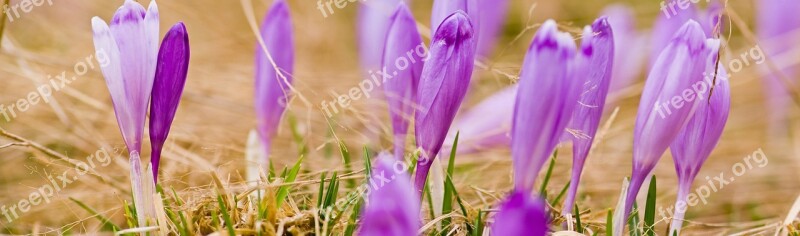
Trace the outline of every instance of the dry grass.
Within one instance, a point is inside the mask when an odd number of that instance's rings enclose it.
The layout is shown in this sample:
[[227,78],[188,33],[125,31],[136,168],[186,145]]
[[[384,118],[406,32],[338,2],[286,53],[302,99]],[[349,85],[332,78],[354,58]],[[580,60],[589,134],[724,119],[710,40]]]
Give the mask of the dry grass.
[[[219,208],[217,193],[221,193],[237,224],[237,234],[252,234],[256,227],[243,180],[245,145],[248,131],[256,126],[252,107],[253,61],[256,40],[251,30],[239,1],[163,1],[159,2],[162,32],[178,20],[186,22],[192,46],[190,73],[184,96],[162,159],[161,186],[174,188],[184,203],[180,208],[169,193],[167,202],[174,210],[184,212],[193,223],[193,231],[208,234],[224,229],[210,218]],[[53,101],[33,106],[9,122],[0,119],[3,137],[0,143],[0,204],[11,206],[49,182],[47,177],[71,169],[71,164],[58,159],[82,160],[101,149],[110,151],[114,162],[94,169],[96,175],[83,176],[57,194],[51,203],[36,205],[11,223],[0,215],[0,233],[92,233],[100,231],[100,221],[67,198],[79,199],[118,225],[125,225],[123,201],[130,201],[127,160],[106,87],[99,70],[93,70],[54,94]],[[315,203],[320,173],[337,171],[359,181],[363,178],[362,146],[377,150],[391,147],[385,104],[378,99],[355,101],[350,109],[327,120],[317,104],[345,92],[360,81],[354,26],[356,7],[354,3],[324,19],[316,8],[316,1],[290,1],[297,38],[295,87],[309,102],[293,99],[287,116],[297,121],[296,127],[309,151],[286,205],[268,211],[267,224],[259,226],[270,232],[281,231],[298,235],[323,233],[314,222],[323,223],[314,210],[302,208]],[[761,147],[769,159],[767,167],[754,169],[710,196],[708,204],[689,208],[684,233],[688,235],[730,234],[772,234],[787,215],[800,190],[800,161],[795,157],[800,140],[770,137],[760,79],[754,65],[732,76],[732,112],[721,143],[702,170],[694,186],[703,184],[705,176],[730,175],[732,166]],[[52,7],[39,7],[6,25],[0,56],[0,75],[5,83],[0,88],[0,104],[11,104],[34,90],[50,76],[72,71],[75,64],[94,53],[89,19],[96,15],[109,20],[120,1],[56,1]],[[546,1],[514,0],[509,22],[496,55],[485,61],[474,78],[467,104],[471,104],[512,82],[536,27],[546,18],[555,18],[570,33],[595,19],[600,9],[612,1],[550,0]],[[604,229],[606,212],[616,204],[621,180],[630,173],[632,132],[641,82],[612,95],[619,110],[587,163],[577,205],[587,210],[582,219],[595,231]],[[510,155],[505,149],[457,157],[454,180],[459,193],[473,215],[477,209],[489,210],[511,187]],[[277,170],[295,163],[300,147],[294,140],[286,118],[273,145],[271,157]],[[671,158],[665,156],[654,172],[659,181],[658,204],[665,207],[672,205],[677,187]],[[755,45],[741,25],[734,24],[723,58],[732,58]],[[569,147],[560,147],[561,155],[554,170],[549,192],[557,192],[569,179]],[[657,2],[630,1],[625,1],[636,10],[639,29],[647,30],[659,10]],[[746,26],[752,27],[753,2],[731,1],[729,7]],[[431,0],[413,2],[414,13],[421,25],[427,25]],[[348,173],[338,152],[339,142],[349,145],[355,172]],[[252,10],[260,20],[270,2],[256,1]],[[346,216],[338,222],[328,222],[337,236],[346,228]],[[276,192],[280,182],[261,186],[269,193]],[[656,232],[665,232],[668,220],[660,220]],[[462,218],[454,217],[459,234],[463,234]],[[274,203],[274,194],[265,194],[264,203]],[[792,123],[797,123],[796,106],[792,107]],[[344,196],[347,189],[342,187],[339,196]]]

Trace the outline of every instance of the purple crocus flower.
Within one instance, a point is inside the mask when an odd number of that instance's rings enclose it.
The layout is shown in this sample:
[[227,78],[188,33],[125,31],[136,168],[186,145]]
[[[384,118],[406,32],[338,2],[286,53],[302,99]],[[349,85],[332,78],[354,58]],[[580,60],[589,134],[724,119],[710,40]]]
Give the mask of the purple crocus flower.
[[613,30],[614,34],[614,59],[611,83],[609,91],[614,92],[624,88],[636,81],[644,64],[646,53],[642,53],[645,49],[647,43],[644,36],[636,30],[635,23],[635,18],[633,10],[624,5],[612,5],[603,9],[603,15],[608,17],[607,21]]
[[[375,181],[372,186],[379,186],[369,192],[366,203],[362,209],[358,235],[369,236],[402,236],[417,235],[420,225],[419,213],[420,203],[419,199],[414,196],[409,176],[404,172],[398,172],[396,168],[398,164],[405,165],[404,163],[395,161],[390,154],[385,152],[380,154],[377,159],[377,163],[372,173],[371,181]],[[381,182],[380,179],[390,179],[385,183]]]
[[[758,45],[755,49],[759,51],[750,50],[753,54],[759,52],[763,55],[757,56],[763,58],[787,58],[787,52],[793,52],[800,38],[797,32],[800,28],[800,4],[791,0],[758,0],[756,6],[756,16]],[[760,69],[764,85],[764,92],[769,111],[768,115],[771,135],[784,135],[788,124],[787,119],[791,98],[783,78],[796,78],[799,66],[778,65],[781,63],[776,63],[776,67],[780,71],[775,71],[765,64]]]
[[[269,155],[271,140],[276,133],[281,118],[287,106],[292,79],[294,60],[294,44],[291,17],[287,3],[283,0],[276,0],[263,20],[260,32],[265,44],[256,46],[255,69],[255,109],[258,122],[258,130],[265,149],[265,157]],[[263,51],[265,46],[268,52]]]
[[[709,100],[700,103],[693,117],[677,136],[670,146],[679,182],[678,192],[670,232],[673,236],[673,231],[680,235],[680,229],[688,206],[687,198],[694,180],[700,169],[719,141],[728,118],[730,107],[730,92],[727,74],[721,66],[717,77],[712,73],[707,73],[704,83],[710,85],[715,83]],[[711,69],[706,71],[713,72],[714,64]]]
[[184,87],[187,75],[190,55],[189,38],[184,24],[180,21],[168,31],[163,40],[159,51],[151,102],[150,121],[151,160],[153,179],[157,181],[159,163],[164,142],[167,137],[179,103]]
[[459,141],[457,153],[461,154],[470,153],[490,148],[508,146],[511,140],[509,134],[513,117],[514,103],[518,89],[518,85],[512,85],[493,94],[457,117],[444,142],[443,152],[449,152],[452,145],[455,140],[456,133],[459,133]]
[[468,88],[474,66],[475,49],[473,25],[466,14],[460,10],[445,19],[432,38],[427,61],[424,65],[418,90],[417,99],[418,110],[415,115],[415,134],[418,147],[422,149],[420,159],[417,164],[415,180],[415,186],[420,198],[423,190],[432,161],[440,150],[454,117],[460,106]]
[[[395,157],[399,160],[404,159],[405,141],[410,120],[413,113],[413,105],[417,90],[417,86],[422,71],[424,58],[422,58],[416,53],[421,46],[424,51],[424,45],[422,42],[421,37],[416,27],[416,22],[411,13],[405,4],[401,3],[393,15],[389,29],[387,33],[386,44],[383,56],[383,68],[398,68],[397,74],[389,78],[384,79],[384,85],[385,93],[389,108],[394,135],[394,147]],[[413,55],[410,59],[408,55]]]
[[707,39],[700,24],[691,19],[676,32],[670,43],[664,48],[653,67],[647,79],[641,98],[634,129],[633,154],[633,165],[630,185],[626,194],[624,218],[617,222],[617,229],[622,229],[637,195],[644,181],[680,130],[689,122],[700,100],[695,97],[687,97],[683,95],[685,91],[691,91],[695,85],[702,83],[706,67],[714,63],[719,47],[719,39]]
[[153,209],[148,200],[153,198],[149,194],[153,184],[143,181],[140,155],[146,115],[153,86],[159,47],[159,17],[158,10],[155,0],[151,2],[147,10],[140,4],[131,0],[127,0],[115,13],[110,26],[104,21],[98,17],[92,18],[95,50],[108,56],[108,64],[100,68],[103,74],[110,93],[119,128],[129,152],[131,169],[131,182],[136,210],[140,213],[137,220],[140,226],[146,226],[147,218],[153,217]]
[[494,48],[497,37],[501,33],[507,17],[507,12],[509,5],[509,0],[476,0],[478,5],[478,16],[480,20],[480,29],[478,32],[477,52],[479,56],[486,57],[490,56]]
[[611,79],[614,57],[614,35],[606,17],[601,17],[594,22],[591,27],[584,27],[582,46],[582,53],[589,59],[588,63],[589,73],[583,78],[575,78],[583,80],[581,93],[571,120],[570,128],[581,134],[571,136],[573,143],[573,160],[571,184],[562,213],[567,214],[571,213],[581,176],[584,164],[591,148],[601,119]]
[[[667,0],[661,3],[661,9],[652,28],[652,40],[650,58],[650,67],[652,67],[658,58],[663,49],[670,43],[670,40],[677,30],[681,28],[687,21],[692,20],[699,22],[701,25],[705,26],[704,21],[700,20],[700,14],[695,4],[689,4],[689,6],[684,9],[682,9],[678,0]],[[707,27],[703,27],[705,30]]]
[[383,56],[384,48],[386,41],[386,36],[390,23],[392,15],[399,3],[404,2],[401,0],[382,0],[380,1],[360,1],[357,18],[358,43],[361,66],[364,71],[374,71],[379,70]]
[[494,216],[494,222],[491,227],[491,235],[516,236],[544,236],[548,231],[548,216],[546,210],[546,203],[540,198],[531,196],[529,193],[517,190],[513,192],[501,206],[498,213]]
[[525,57],[520,75],[518,92],[515,103],[511,134],[511,152],[513,157],[515,186],[517,191],[530,192],[533,186],[540,169],[559,142],[570,119],[576,103],[579,89],[576,80],[583,80],[583,66],[576,56],[576,47],[573,39],[568,33],[558,32],[556,22],[548,19],[541,27],[534,37]]
[[[438,28],[447,17],[459,10],[467,14],[473,26],[473,32],[479,32],[480,24],[480,19],[478,1],[485,1],[483,0],[434,0],[432,8],[430,29],[432,35],[435,34]],[[475,43],[479,41],[477,33]]]

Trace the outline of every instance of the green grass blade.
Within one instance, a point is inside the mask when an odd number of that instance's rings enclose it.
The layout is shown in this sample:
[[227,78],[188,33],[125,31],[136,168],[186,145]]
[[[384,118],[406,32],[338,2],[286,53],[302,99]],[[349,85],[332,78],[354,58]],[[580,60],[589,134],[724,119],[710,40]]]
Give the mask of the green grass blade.
[[606,235],[613,235],[613,210],[609,210],[607,215],[606,224]]
[[[351,165],[351,156],[349,150],[345,144],[343,143],[345,142],[340,142],[339,145],[341,155],[343,159],[345,169],[345,173],[353,173]],[[347,182],[347,186],[349,189],[353,189],[357,186],[356,185],[355,179],[348,179]]]
[[233,227],[233,221],[229,215],[227,207],[222,198],[222,195],[218,195],[218,198],[217,198],[221,213],[222,213],[223,219],[227,229],[229,236],[236,236],[235,231]]
[[[300,169],[302,161],[303,161],[303,157],[300,157],[290,171],[286,174],[284,179],[284,183],[290,183],[294,182]],[[285,185],[280,187],[276,195],[277,207],[280,207],[285,200],[289,193],[290,187],[289,185]]]
[[316,206],[319,208],[321,208],[323,200],[324,188],[325,184],[325,180],[327,172],[323,172],[321,175],[319,187],[318,192],[317,202]]
[[539,191],[544,198],[546,199],[546,189],[552,174],[553,169],[558,155],[558,151],[556,150],[553,155],[553,157],[552,157],[548,168],[546,174]]
[[[457,147],[459,137],[460,133],[457,132],[455,139],[450,152],[450,155],[446,172],[447,177],[445,181],[445,185],[453,185],[451,177],[453,176],[454,168],[454,163]],[[442,214],[445,215],[450,213],[452,209],[452,199],[453,193],[449,187],[445,187],[444,191],[442,209]],[[450,218],[442,219],[442,225],[445,226],[450,225]],[[442,232],[443,236],[447,232]]]
[[108,219],[102,215],[97,212],[96,210],[80,201],[74,198],[70,197],[69,198],[69,199],[91,214],[102,223],[102,229],[105,231],[110,231],[115,232],[120,230],[121,228],[118,226],[114,224]]
[[565,194],[570,185],[571,181],[568,181],[564,187],[562,189],[559,194],[551,203],[551,205],[554,205],[558,203]]
[[641,236],[640,228],[638,227],[639,223],[639,215],[638,207],[636,202],[634,202],[632,211],[628,223],[629,221],[629,232],[631,236]]
[[644,233],[648,236],[655,236],[654,225],[655,221],[656,201],[656,193],[657,195],[656,186],[656,178],[654,175],[651,179],[649,186],[646,204],[644,219]]
[[371,174],[372,168],[370,152],[368,148],[368,147],[365,146],[363,150],[363,151],[365,170],[366,179],[368,180]]
[[298,147],[299,157],[303,157],[307,155],[308,151],[307,145],[305,143],[303,136],[299,131],[297,127],[297,122],[295,117],[291,114],[289,114],[287,118],[294,141]]
[[583,227],[581,221],[580,212],[579,208],[577,204],[575,204],[574,207],[574,211],[576,222],[576,230],[578,233],[582,233],[584,232]]

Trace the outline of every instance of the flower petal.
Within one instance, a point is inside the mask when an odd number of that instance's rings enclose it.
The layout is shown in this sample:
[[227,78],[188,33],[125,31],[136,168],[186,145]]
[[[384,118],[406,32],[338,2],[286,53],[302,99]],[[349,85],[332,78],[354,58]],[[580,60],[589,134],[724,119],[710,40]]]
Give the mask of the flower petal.
[[371,181],[381,181],[381,186],[377,188],[370,188],[365,205],[362,209],[361,216],[361,223],[357,235],[368,236],[403,236],[416,235],[420,225],[419,213],[420,205],[419,199],[414,196],[413,191],[413,187],[405,171],[398,172],[396,168],[397,163],[387,152],[379,154],[375,168],[371,173]]
[[523,236],[521,235],[532,236],[545,236],[548,230],[548,219],[545,202],[541,199],[537,197],[532,197],[528,193],[520,191],[514,191],[500,207],[498,212],[494,218],[494,222],[491,227],[491,235]]

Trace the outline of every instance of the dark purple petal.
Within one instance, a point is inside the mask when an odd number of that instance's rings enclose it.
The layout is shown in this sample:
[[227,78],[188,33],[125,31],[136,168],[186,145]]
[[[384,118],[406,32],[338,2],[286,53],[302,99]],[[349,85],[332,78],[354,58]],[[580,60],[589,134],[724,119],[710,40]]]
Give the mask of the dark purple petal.
[[633,168],[630,186],[626,194],[625,209],[625,220],[630,212],[631,207],[645,179],[671,143],[691,118],[698,104],[699,99],[683,99],[684,91],[691,90],[695,84],[702,83],[707,66],[714,65],[719,47],[719,39],[707,39],[700,24],[690,19],[676,34],[660,54],[653,67],[647,79],[639,105],[634,129],[633,152]]
[[383,57],[383,68],[393,68],[397,69],[391,78],[384,78],[384,89],[390,112],[395,140],[395,157],[402,161],[404,155],[405,143],[409,122],[412,118],[414,101],[421,72],[423,67],[426,48],[416,27],[416,22],[406,5],[401,3],[393,16],[387,35],[385,51]]
[[580,135],[572,135],[573,147],[573,157],[572,178],[569,192],[566,199],[562,213],[571,214],[574,201],[580,181],[581,174],[585,162],[591,148],[601,119],[609,88],[612,72],[614,57],[614,36],[606,17],[601,17],[595,21],[591,27],[587,26],[583,32],[582,53],[589,58],[588,67],[588,73],[582,84],[578,84],[581,88],[581,93],[570,123],[569,127]]
[[494,222],[491,227],[491,235],[516,236],[544,236],[548,231],[548,219],[545,202],[540,198],[531,196],[528,193],[520,191],[514,191],[499,208],[499,212],[494,216]]
[[513,158],[515,187],[519,191],[530,191],[543,164],[552,153],[559,141],[570,119],[576,103],[579,89],[577,80],[583,74],[582,63],[578,63],[576,59],[576,47],[572,37],[568,33],[558,32],[556,24],[553,20],[547,20],[536,34],[524,60],[519,81],[519,87],[515,104],[511,135],[511,150]]
[[[378,155],[376,166],[372,172],[370,181],[374,181],[374,185],[366,185],[369,189],[369,193],[366,201],[360,216],[360,226],[357,235],[368,236],[406,236],[417,235],[421,222],[419,215],[420,204],[419,199],[414,196],[413,189],[410,178],[403,169],[405,163],[399,162],[392,158],[390,154],[385,152]],[[383,182],[386,180],[390,182]]]
[[[435,34],[438,28],[443,21],[452,14],[459,10],[467,14],[472,24],[473,32],[479,32],[480,24],[479,16],[480,9],[478,5],[478,1],[485,1],[483,0],[434,0],[431,15],[431,33]],[[476,42],[479,40],[476,35]]]
[[[720,139],[730,111],[730,89],[727,74],[724,68],[720,66],[718,76],[715,77],[713,73],[709,73],[704,79],[705,85],[715,84],[708,102],[705,94],[697,98],[701,101],[693,117],[686,126],[677,136],[670,146],[678,178],[679,188],[677,201],[686,203],[693,182],[703,164],[716,146]],[[683,222],[683,217],[685,213],[685,207],[675,207],[671,229],[679,231]],[[714,72],[713,68],[707,72]]]
[[255,72],[255,109],[258,122],[258,130],[265,149],[265,155],[269,155],[270,141],[277,131],[280,120],[287,106],[290,94],[290,86],[292,79],[294,60],[294,47],[291,17],[287,3],[283,0],[277,0],[273,5],[265,17],[261,27],[261,35],[269,55],[264,50],[260,44],[256,45]]
[[179,22],[170,29],[163,39],[159,53],[151,101],[150,120],[150,138],[152,151],[150,160],[153,167],[153,179],[157,181],[159,162],[163,145],[167,137],[181,97],[186,79],[188,70],[190,55],[190,51],[188,34],[183,23]]
[[417,164],[417,171],[415,179],[415,186],[420,197],[433,159],[439,151],[469,86],[474,65],[475,49],[475,42],[473,27],[467,15],[463,11],[458,11],[444,20],[432,39],[428,57],[422,72],[417,95],[417,103],[419,107],[415,115],[415,131],[417,146],[422,149],[420,160]]

